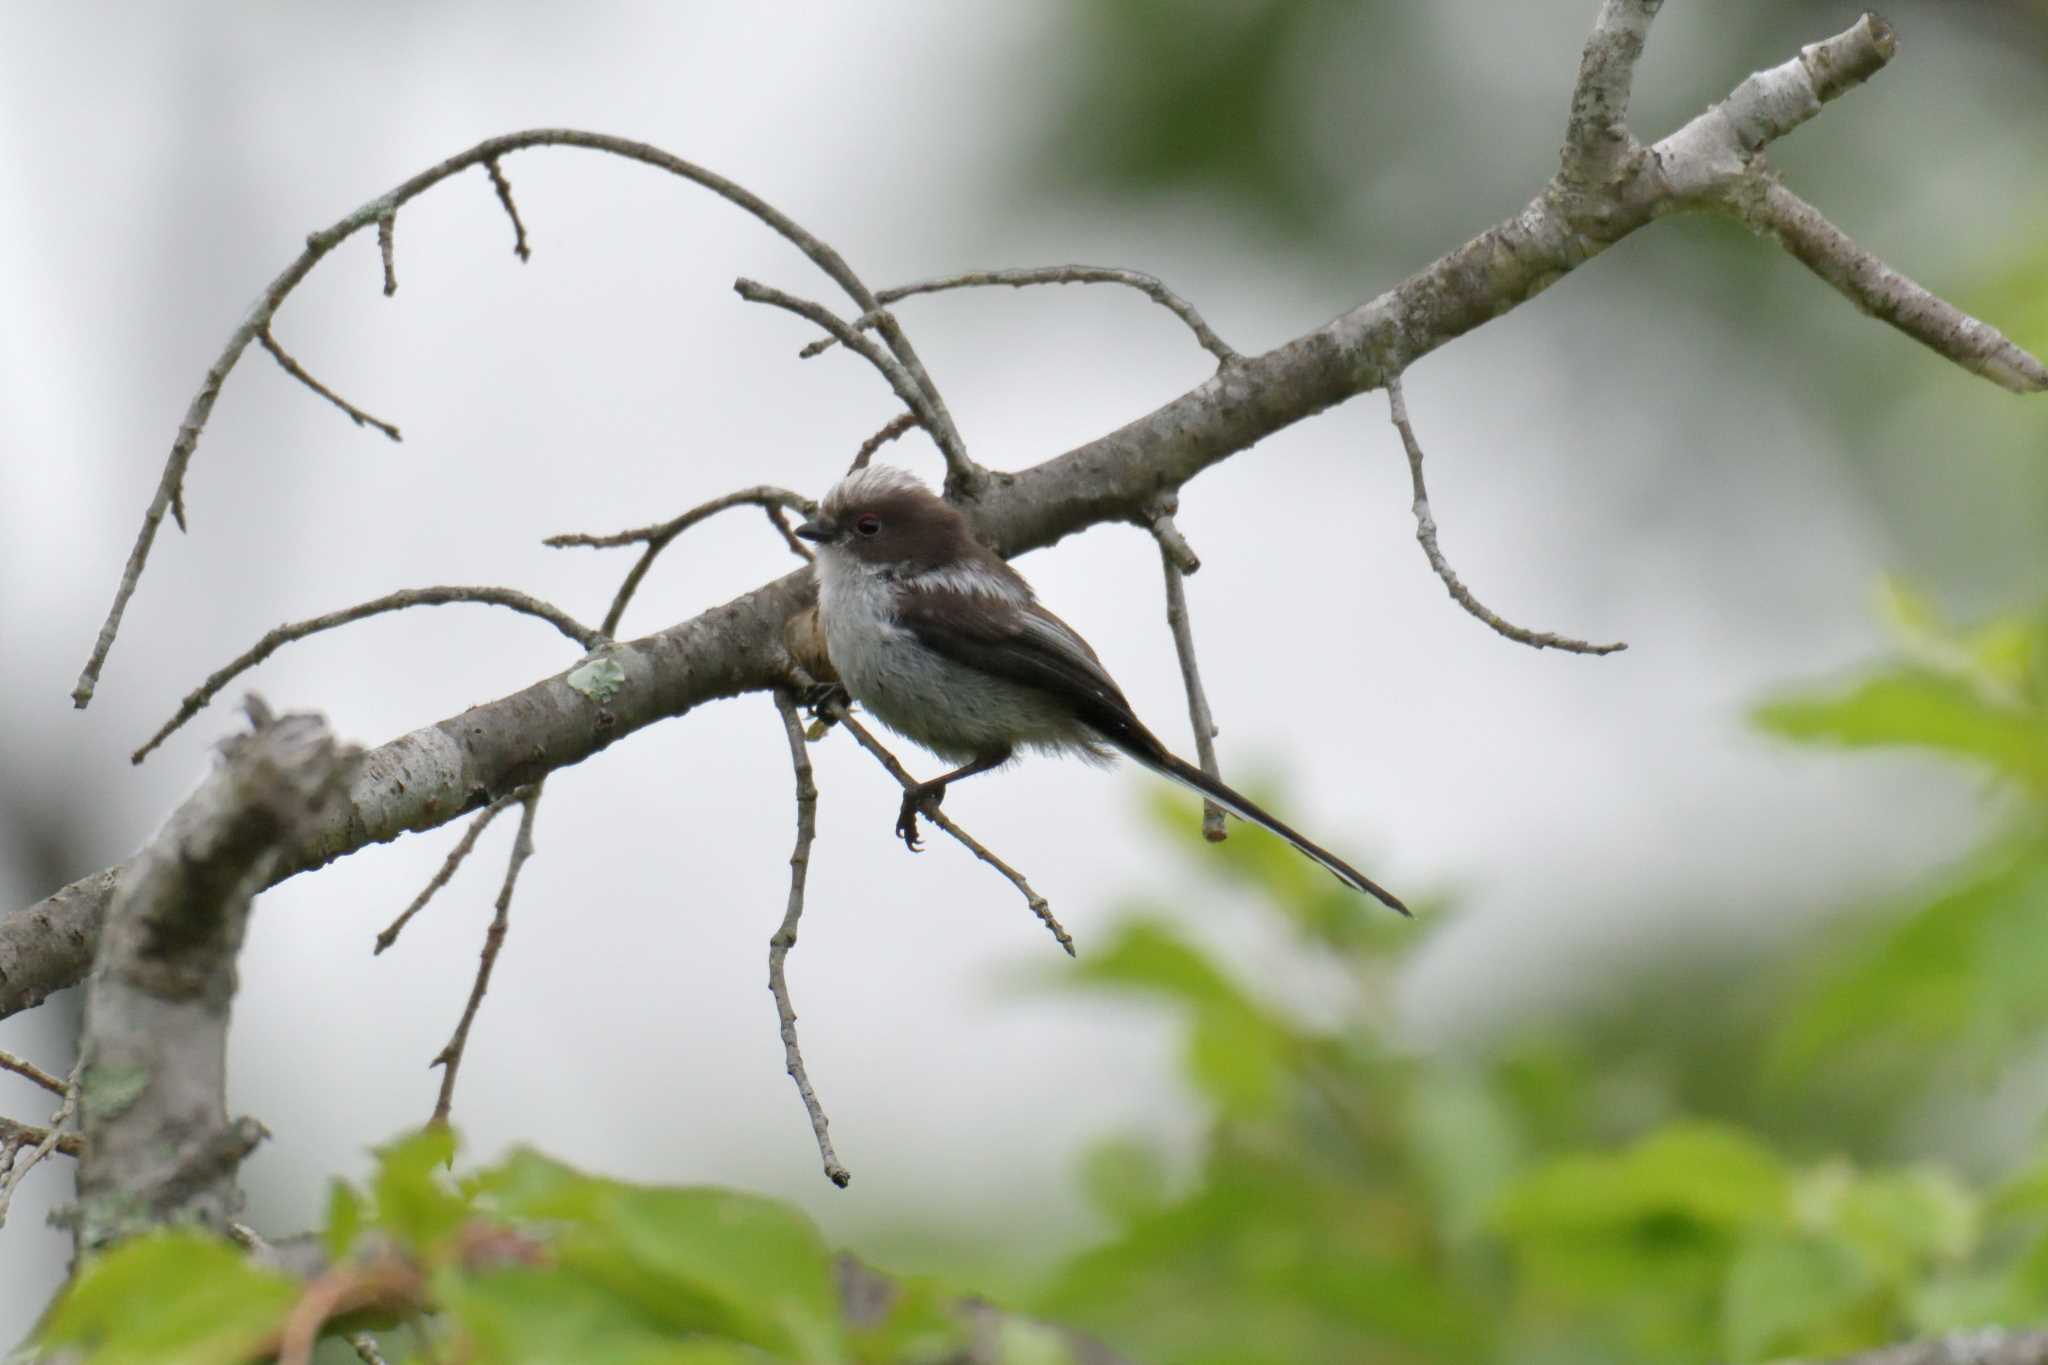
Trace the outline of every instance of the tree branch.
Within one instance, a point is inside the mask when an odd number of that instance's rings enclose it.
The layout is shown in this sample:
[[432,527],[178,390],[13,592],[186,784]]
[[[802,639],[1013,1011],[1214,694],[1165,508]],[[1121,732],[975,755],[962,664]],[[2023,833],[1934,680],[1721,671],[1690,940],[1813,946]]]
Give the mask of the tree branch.
[[[1717,196],[1749,172],[1728,121],[1708,115],[1660,142],[1606,189],[1576,193],[1548,184],[1521,211],[1359,307],[1263,355],[1247,357],[1144,416],[1040,465],[988,479],[961,503],[982,540],[1010,558],[1103,522],[1139,523],[1158,497],[1277,431],[1370,389],[1463,334],[1511,310],[1660,214],[1684,210],[1733,211]],[[720,698],[776,686],[791,676],[784,624],[814,603],[813,582],[805,569],[643,639],[610,647],[606,656],[623,674],[618,691],[598,701],[556,676],[393,741],[371,753],[350,787],[350,811],[314,830],[277,871],[282,877],[405,833],[436,827],[558,768],[582,761],[624,735]],[[82,978],[118,871],[110,868],[0,921],[0,1018]],[[309,251],[268,290],[195,400],[81,689],[89,693],[154,528],[177,485],[227,368],[284,295],[334,242],[403,201],[386,195],[312,240]],[[651,148],[556,129],[488,141],[401,186],[402,198],[486,156],[550,141],[612,149],[709,184],[761,215],[775,213],[743,190]],[[1796,62],[1815,92],[1839,93],[1884,64],[1890,32],[1868,18]],[[821,264],[870,312],[873,298],[830,251],[776,215]]]
[[480,953],[479,964],[465,1008],[449,1041],[428,1065],[442,1068],[442,1078],[429,1125],[446,1125],[451,1112],[453,1096],[469,1033],[484,997],[509,926],[509,911],[520,873],[535,849],[532,836],[542,785],[538,781],[519,795],[523,812],[507,862],[506,871]]
[[771,693],[782,721],[790,753],[795,782],[796,840],[790,859],[791,876],[784,917],[769,942],[769,984],[777,1009],[787,1071],[796,1085],[812,1127],[826,1177],[836,1186],[846,1188],[852,1175],[838,1159],[829,1137],[829,1121],[810,1083],[798,1041],[795,1012],[786,981],[786,958],[797,942],[800,921],[804,908],[808,865],[816,830],[815,814],[818,795],[801,720],[794,700],[787,688],[776,688]]
[[139,764],[235,678],[261,662],[286,644],[380,614],[416,607],[466,603],[501,606],[545,621],[586,650],[594,649],[609,637],[604,633],[591,630],[548,603],[515,590],[493,587],[462,587],[446,586],[401,590],[343,610],[274,628],[263,636],[254,646],[213,674],[184,699],[175,715],[131,755],[131,762]]
[[[166,511],[185,529],[183,482],[220,390],[249,344],[267,331],[283,302],[327,254],[356,232],[390,218],[408,201],[472,166],[484,165],[517,232],[515,251],[527,258],[525,231],[498,161],[513,152],[543,146],[569,147],[613,155],[648,165],[699,185],[749,213],[797,247],[850,296],[863,314],[878,309],[877,299],[836,251],[764,200],[723,176],[644,143],[576,129],[536,129],[490,138],[418,174],[306,238],[306,247],[260,294],[209,369],[187,409],[91,653],[71,694],[76,707],[88,706]],[[886,343],[926,393],[937,396],[913,347],[892,321],[881,328]],[[972,494],[979,487],[970,480],[959,491]]]
[[[1017,289],[1037,285],[1106,283],[1119,284],[1138,290],[1181,320],[1202,347],[1216,357],[1219,366],[1234,363],[1241,356],[1215,333],[1193,306],[1155,277],[1139,270],[1081,265],[1047,267],[998,269],[963,273],[920,281],[879,291],[876,299],[885,306],[909,297],[966,288],[1005,286]],[[836,337],[826,337],[808,344],[799,354],[810,359],[835,345]],[[856,329],[873,323],[875,314],[855,320]]]
[[252,733],[226,742],[220,765],[128,866],[108,916],[86,1002],[79,1085],[85,1142],[78,1171],[80,1252],[93,1252],[146,1227],[173,1220],[220,1228],[240,1210],[235,1170],[264,1132],[253,1119],[228,1120],[225,1105],[226,1034],[239,952],[251,903],[307,834],[346,810],[345,794],[359,752],[337,742],[321,717],[299,713],[275,720],[251,698]]
[[1423,471],[1424,453],[1410,423],[1400,376],[1393,375],[1386,382],[1391,418],[1403,442],[1410,468],[1417,539],[1433,569],[1457,604],[1503,637],[1539,649],[1550,647],[1567,652],[1598,656],[1626,650],[1626,643],[1618,642],[1599,645],[1549,632],[1535,632],[1508,622],[1476,599],[1458,576],[1440,549]]
[[1605,180],[1635,146],[1626,122],[1635,66],[1644,48],[1648,30],[1663,0],[1605,0],[1585,45],[1571,104],[1562,157],[1563,176],[1569,183],[1587,185]]
[[[1148,526],[1161,551],[1167,619],[1181,669],[1199,765],[1212,780],[1221,780],[1214,739],[1218,732],[1200,674],[1184,586],[1184,576],[1200,569],[1200,561],[1178,529],[1173,518],[1177,500],[1163,499]],[[1207,842],[1222,842],[1228,837],[1224,811],[1216,802],[1204,797],[1202,831]]]

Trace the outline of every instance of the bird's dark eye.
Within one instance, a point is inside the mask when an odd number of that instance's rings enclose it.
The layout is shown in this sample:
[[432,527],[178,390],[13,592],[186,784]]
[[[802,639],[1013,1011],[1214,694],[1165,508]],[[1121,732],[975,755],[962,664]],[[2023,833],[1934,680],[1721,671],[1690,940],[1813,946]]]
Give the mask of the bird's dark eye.
[[861,514],[855,521],[854,528],[857,533],[864,537],[871,537],[877,534],[881,529],[881,520],[872,513]]

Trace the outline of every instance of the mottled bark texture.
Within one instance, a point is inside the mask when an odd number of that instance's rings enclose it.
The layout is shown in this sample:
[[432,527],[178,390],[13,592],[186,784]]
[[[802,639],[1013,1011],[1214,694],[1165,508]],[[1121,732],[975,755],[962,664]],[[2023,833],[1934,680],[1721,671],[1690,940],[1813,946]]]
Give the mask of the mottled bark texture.
[[77,1245],[85,1253],[167,1220],[221,1228],[239,1212],[238,1164],[263,1136],[253,1119],[229,1120],[225,1108],[225,1053],[236,965],[253,896],[272,882],[308,835],[346,810],[348,780],[360,754],[337,742],[319,716],[291,715],[275,721],[252,702],[255,731],[225,743],[220,764],[119,874],[87,987],[79,1094],[84,1141],[78,1172]]

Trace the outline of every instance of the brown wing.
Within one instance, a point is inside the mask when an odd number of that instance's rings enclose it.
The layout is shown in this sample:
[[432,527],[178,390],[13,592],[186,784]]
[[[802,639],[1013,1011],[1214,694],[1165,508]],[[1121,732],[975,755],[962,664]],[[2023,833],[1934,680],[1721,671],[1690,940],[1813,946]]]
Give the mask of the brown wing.
[[955,662],[1066,701],[1080,720],[1120,748],[1152,752],[1160,745],[1135,716],[1126,698],[1082,637],[1034,601],[1008,601],[941,590],[907,593],[898,602],[897,621],[926,647]]

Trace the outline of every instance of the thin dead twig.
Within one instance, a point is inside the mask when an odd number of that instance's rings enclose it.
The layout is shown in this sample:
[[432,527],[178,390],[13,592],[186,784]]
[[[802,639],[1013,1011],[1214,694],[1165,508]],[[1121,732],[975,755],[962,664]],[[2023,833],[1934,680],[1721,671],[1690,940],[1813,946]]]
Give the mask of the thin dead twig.
[[[971,836],[938,807],[928,807],[921,812],[978,858],[1004,876],[1024,897],[1028,906],[1070,957],[1076,956],[1075,942],[1053,913],[1047,900],[1037,893],[1019,872]],[[834,723],[840,724],[907,790],[917,785],[916,781],[895,757],[871,732],[852,717],[843,704],[834,702],[827,705],[827,714]]]
[[777,514],[787,507],[808,516],[816,509],[812,500],[789,490],[760,484],[710,500],[664,522],[640,528],[608,534],[566,533],[545,538],[543,544],[553,548],[574,547],[610,548],[643,543],[645,549],[616,592],[600,632],[607,638],[615,636],[623,613],[657,557],[682,533],[715,514],[740,506],[757,506],[766,509],[770,520],[790,546],[807,561],[812,556]]
[[536,782],[516,795],[523,807],[519,826],[508,859],[506,872],[480,954],[479,965],[467,1003],[452,1037],[428,1065],[444,1069],[430,1125],[446,1125],[451,1110],[454,1091],[469,1032],[484,997],[509,925],[509,911],[519,874],[534,851],[532,836],[537,808],[544,784]]
[[[1220,366],[1229,366],[1243,357],[1220,338],[1192,305],[1151,274],[1135,270],[1077,264],[1034,268],[1012,268],[969,272],[928,279],[878,291],[876,301],[885,306],[913,296],[968,288],[1006,286],[1019,289],[1038,285],[1109,283],[1127,286],[1140,292],[1175,315],[1191,331],[1199,344],[1216,358]],[[823,352],[836,343],[837,338],[822,338],[806,346],[800,353],[805,359]],[[855,321],[857,329],[871,325],[876,315],[869,314]]]
[[[51,1130],[46,1127],[21,1123],[11,1119],[0,1118],[0,1174],[11,1168],[13,1158],[21,1149],[39,1144],[48,1139]],[[76,1158],[83,1149],[83,1136],[73,1132],[59,1132],[53,1150],[58,1154]]]
[[379,955],[393,944],[405,927],[450,880],[474,848],[482,834],[501,812],[522,799],[522,792],[515,791],[495,800],[477,814],[445,859],[441,867],[409,905],[376,937],[372,956]]
[[[1160,503],[1148,526],[1160,549],[1168,621],[1182,674],[1200,767],[1208,777],[1222,781],[1214,741],[1218,731],[1200,674],[1184,586],[1184,576],[1200,569],[1200,560],[1175,525],[1173,500]],[[1227,838],[1224,810],[1214,801],[1204,797],[1202,831],[1207,842],[1221,842]]]
[[[396,443],[403,440],[398,427],[359,408],[325,385],[313,376],[277,342],[267,324],[258,332],[258,339],[285,372],[344,412],[357,425],[374,427]],[[388,293],[395,289],[395,284],[387,275]]]
[[383,274],[383,294],[387,297],[394,296],[397,290],[397,281],[395,271],[395,213],[386,213],[377,219],[377,238]]
[[528,261],[531,255],[525,229],[510,187],[497,158],[491,157],[484,160],[484,165],[498,198],[508,216],[515,231],[514,252],[522,262]]
[[1386,382],[1392,420],[1402,439],[1410,468],[1418,540],[1431,566],[1452,597],[1467,612],[1504,637],[1538,649],[1555,648],[1566,652],[1590,655],[1605,655],[1627,649],[1623,641],[1599,645],[1549,632],[1535,632],[1510,623],[1480,603],[1458,577],[1440,549],[1423,473],[1423,453],[1408,417],[1400,376],[1391,373]]
[[796,804],[796,842],[790,858],[791,879],[784,917],[769,942],[769,986],[776,1004],[787,1070],[795,1083],[811,1123],[826,1177],[836,1186],[843,1188],[850,1182],[850,1173],[837,1157],[828,1135],[829,1121],[808,1078],[798,1041],[795,1013],[786,982],[785,961],[797,942],[799,923],[804,909],[807,872],[816,826],[817,792],[802,722],[794,699],[787,688],[776,688],[772,694],[788,741],[795,782]]
[[[965,445],[941,399],[917,378],[916,373],[889,348],[876,344],[853,325],[818,303],[741,276],[733,287],[744,300],[776,307],[800,316],[820,327],[870,363],[885,378],[900,400],[916,415],[938,445],[948,465],[948,491],[977,488],[986,472],[968,455]],[[871,307],[862,319],[883,331],[900,331],[886,311]]]
[[[10,1161],[4,1174],[0,1174],[0,1226],[4,1226],[13,1196],[29,1173],[64,1142],[63,1128],[76,1111],[79,1085],[84,1063],[82,1057],[74,1065],[65,1084],[61,1103],[52,1115],[48,1127],[28,1150],[26,1156]],[[71,1154],[76,1156],[82,1148],[74,1142]],[[9,1145],[19,1152],[19,1146],[9,1138]]]
[[909,431],[922,425],[922,421],[914,411],[907,411],[900,414],[863,442],[848,469],[849,474],[866,467],[882,446],[900,437]]
[[28,1080],[53,1094],[61,1097],[65,1091],[65,1083],[31,1062],[0,1049],[0,1071],[11,1072]]
[[182,701],[176,714],[130,757],[138,764],[204,707],[233,679],[260,663],[286,644],[383,613],[417,607],[466,603],[500,606],[543,620],[588,651],[607,641],[608,634],[590,629],[547,602],[510,589],[484,586],[440,586],[403,590],[332,613],[274,628],[265,634],[254,646],[213,674]]

